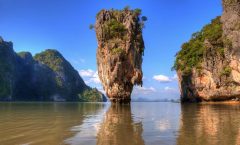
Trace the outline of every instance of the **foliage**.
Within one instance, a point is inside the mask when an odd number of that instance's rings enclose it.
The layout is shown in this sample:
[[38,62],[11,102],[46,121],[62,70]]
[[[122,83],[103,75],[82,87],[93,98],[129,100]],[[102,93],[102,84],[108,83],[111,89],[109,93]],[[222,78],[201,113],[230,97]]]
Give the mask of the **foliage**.
[[90,24],[89,26],[89,30],[90,28],[91,30],[95,28],[96,27],[92,24]]
[[207,40],[216,47],[218,52],[222,55],[224,53],[224,49],[222,35],[223,31],[222,28],[222,24],[220,20],[220,17],[216,17],[218,18],[213,19],[211,23],[207,25],[199,32],[194,33],[191,38],[189,42],[187,42],[182,45],[182,49],[176,54],[176,59],[174,64],[173,69],[177,70],[181,70],[183,73],[187,73],[191,72],[192,68],[199,66],[203,59],[203,55],[206,50],[204,46],[204,41]]
[[127,30],[123,24],[119,22],[115,19],[110,19],[110,20],[106,22],[103,29],[104,29],[104,30],[107,34],[109,39],[116,38],[123,38],[123,37],[125,34]]
[[12,60],[13,58],[14,60],[14,55],[12,50],[10,46],[9,48],[9,44],[8,46],[6,41],[5,43],[1,37],[2,41],[2,43],[0,43],[0,97],[8,97],[11,93],[11,85],[12,75],[14,70],[14,66]]
[[5,79],[6,76],[3,76],[1,73],[0,75],[0,97],[6,97],[10,95],[11,91],[11,90],[10,87],[11,89],[10,82]]
[[22,58],[24,58],[27,54],[28,56],[29,52],[20,52],[16,54]]
[[[140,16],[142,12],[142,10],[138,8],[133,10],[131,10],[129,6],[127,6],[122,10],[116,10],[112,9],[113,17],[109,20],[104,23],[103,31],[105,32],[105,35],[107,39],[109,39],[118,38],[123,39],[124,35],[126,35],[127,30],[125,26],[120,21],[119,23],[119,18],[121,18],[121,15],[124,15],[124,12],[127,11],[128,11],[135,15],[135,17],[137,20],[140,26],[139,28],[141,29],[144,28],[144,22],[148,20],[149,19],[145,16],[142,16],[140,19]],[[98,14],[102,12],[103,11],[101,11],[96,15],[100,15]],[[91,29],[94,26],[90,26]]]
[[229,76],[230,75],[232,71],[231,67],[228,66],[224,67],[224,68],[221,72],[221,76]]
[[80,101],[87,102],[100,102],[104,101],[104,98],[102,94],[95,88],[93,89],[89,89],[85,90],[82,94],[79,94],[79,97]]
[[147,21],[149,19],[145,16],[142,16],[141,19],[143,21]]
[[130,10],[130,6],[125,6],[124,9],[124,11],[129,11]]
[[137,17],[138,16],[142,14],[142,10],[138,8],[137,7],[134,11],[134,13]]
[[121,48],[117,47],[118,48],[114,48],[110,51],[114,54],[120,54],[124,52],[125,51]]
[[[65,90],[64,92],[65,85],[66,85],[65,81],[67,81],[63,78],[65,74],[72,78],[73,76],[74,78],[74,69],[70,64],[70,63],[66,61],[62,55],[56,50],[49,49],[41,53],[35,55],[34,58],[36,60],[47,66],[56,74],[55,79],[55,81],[58,87],[59,91],[61,91],[64,93],[68,92]],[[72,81],[71,84],[73,83]]]
[[62,68],[61,67],[63,63],[63,59],[64,60],[61,54],[55,50],[49,49],[41,53],[35,55],[34,58],[36,60],[46,65],[50,68],[55,71],[61,71]]
[[228,6],[233,4],[236,3],[236,0],[223,0],[223,2],[224,6]]
[[231,48],[232,46],[232,41],[230,39],[226,38],[224,38],[223,41],[224,45],[228,48]]

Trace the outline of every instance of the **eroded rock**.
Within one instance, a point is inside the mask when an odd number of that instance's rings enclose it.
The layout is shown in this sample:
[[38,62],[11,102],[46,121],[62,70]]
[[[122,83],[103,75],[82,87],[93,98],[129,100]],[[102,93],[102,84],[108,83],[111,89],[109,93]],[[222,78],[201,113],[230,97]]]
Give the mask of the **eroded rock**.
[[114,102],[127,103],[131,100],[130,96],[134,85],[142,85],[142,79],[143,75],[142,70],[142,58],[144,50],[144,43],[142,35],[142,30],[144,23],[139,17],[141,13],[139,9],[131,10],[126,9],[121,11],[119,10],[103,10],[98,13],[95,28],[96,33],[98,42],[97,57],[98,72],[99,76],[107,95],[113,103]]
[[181,94],[181,98],[182,102],[214,101],[240,100],[240,0],[223,0],[223,6],[224,8],[223,15],[213,20],[212,23],[204,27],[200,33],[194,34],[192,38],[189,42],[184,44],[181,51],[177,55],[176,61],[174,66],[177,71],[179,79],[179,83]]

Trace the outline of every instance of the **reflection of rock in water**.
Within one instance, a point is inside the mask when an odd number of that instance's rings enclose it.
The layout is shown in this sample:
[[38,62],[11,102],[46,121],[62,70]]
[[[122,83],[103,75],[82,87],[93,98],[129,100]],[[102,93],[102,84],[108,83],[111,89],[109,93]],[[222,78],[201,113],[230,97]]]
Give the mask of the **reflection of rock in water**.
[[190,104],[192,105],[182,105],[182,109],[181,122],[179,134],[177,141],[178,145],[239,145],[240,131],[240,115],[239,117],[240,106],[236,105],[198,105]]
[[72,138],[77,135],[77,132],[70,130],[74,126],[76,126],[84,123],[84,120],[99,113],[104,107],[104,104],[76,103],[0,103],[0,115],[1,113],[0,122],[0,145],[10,145],[31,144],[48,145],[73,144],[80,144],[77,142],[63,142],[65,139]]
[[101,126],[97,136],[97,145],[144,145],[144,142],[142,138],[142,134],[143,130],[141,122],[134,122],[133,117],[132,119],[131,109],[130,105],[119,105],[115,104],[117,105],[112,105],[109,109],[106,114],[106,116]]

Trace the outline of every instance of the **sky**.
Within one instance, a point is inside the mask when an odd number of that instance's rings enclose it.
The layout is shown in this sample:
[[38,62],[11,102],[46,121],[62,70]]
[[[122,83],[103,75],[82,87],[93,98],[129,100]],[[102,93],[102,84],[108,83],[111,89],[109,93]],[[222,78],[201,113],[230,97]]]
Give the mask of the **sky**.
[[102,9],[121,9],[128,5],[133,9],[138,8],[142,9],[142,15],[149,17],[146,23],[146,27],[143,31],[143,35],[145,44],[145,51],[143,59],[143,71],[144,75],[143,82],[143,87],[135,87],[133,91],[132,98],[137,99],[158,100],[163,99],[178,99],[180,95],[178,87],[176,72],[170,70],[173,65],[176,53],[181,49],[181,45],[191,38],[191,34],[200,30],[205,25],[209,23],[215,17],[221,15],[222,11],[221,0],[0,0],[0,35],[6,41],[13,41],[15,52],[26,51],[30,51],[33,55],[47,49],[56,49],[69,61],[80,74],[88,85],[92,87],[96,87],[103,92],[102,87],[97,75],[96,55],[97,43],[95,32],[89,29],[89,25],[95,23],[96,14]]

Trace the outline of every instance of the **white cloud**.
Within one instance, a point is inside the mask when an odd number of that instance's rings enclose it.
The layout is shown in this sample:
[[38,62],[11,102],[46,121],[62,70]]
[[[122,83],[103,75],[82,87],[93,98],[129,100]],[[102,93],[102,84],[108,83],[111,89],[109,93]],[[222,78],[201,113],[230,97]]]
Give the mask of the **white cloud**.
[[166,91],[176,91],[176,89],[174,88],[172,88],[168,86],[167,86],[163,89]]
[[90,69],[86,69],[88,70],[80,70],[79,73],[82,78],[83,76],[83,78],[87,84],[91,83],[100,84],[101,83],[99,78],[98,73],[97,71],[94,71]]
[[136,95],[145,95],[150,94],[156,92],[156,89],[152,87],[146,88],[148,87],[144,87],[136,86],[135,88],[134,86],[133,94]]
[[177,74],[173,74],[175,75],[173,77],[169,77],[165,75],[160,75],[162,74],[153,76],[153,79],[162,83],[167,83],[178,80],[178,78]]
[[175,75],[171,78],[174,80],[178,80],[178,78],[177,74],[173,74]]
[[85,82],[89,84],[90,83],[100,84],[101,82],[98,76],[97,77],[93,77],[91,78],[87,81]]
[[138,100],[145,101],[157,101],[167,99],[178,99],[179,97],[179,90],[176,88],[168,86],[161,88],[163,87],[158,88],[152,87],[143,87],[135,86],[132,93],[132,99],[135,100],[140,101]]
[[89,69],[85,70],[80,70],[79,73],[82,77],[93,77],[95,73],[93,70]]
[[169,120],[165,119],[161,119],[161,120],[155,122],[156,126],[156,128],[160,130],[162,132],[167,131],[170,127],[171,129],[171,126]]
[[156,75],[152,77],[154,78],[153,79],[160,82],[165,83],[171,82],[172,81],[168,76],[162,75]]

